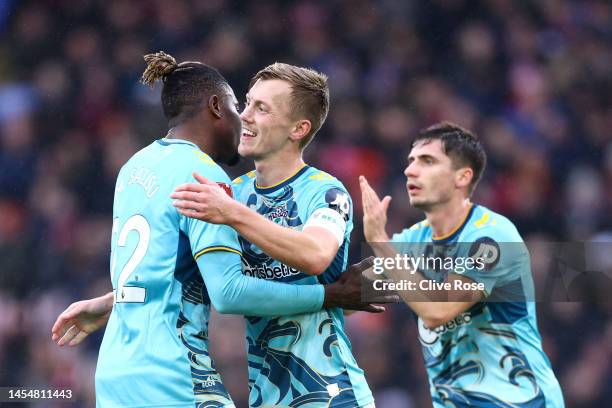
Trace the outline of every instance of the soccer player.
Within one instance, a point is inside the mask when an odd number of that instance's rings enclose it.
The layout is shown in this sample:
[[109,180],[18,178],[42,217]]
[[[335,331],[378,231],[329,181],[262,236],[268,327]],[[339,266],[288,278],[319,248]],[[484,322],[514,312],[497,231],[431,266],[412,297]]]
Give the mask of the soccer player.
[[[378,258],[396,258],[398,252],[408,254],[414,259],[450,259],[454,267],[406,268],[400,263],[384,270],[384,276],[396,282],[411,282],[413,287],[399,292],[405,302],[418,316],[418,328],[430,384],[431,396],[435,407],[560,407],[564,406],[561,390],[542,347],[537,325],[529,255],[515,226],[505,217],[470,201],[470,197],[482,175],[486,162],[486,154],[479,140],[470,132],[453,124],[441,123],[421,131],[413,143],[405,172],[410,203],[425,212],[426,219],[389,238],[385,230],[390,196],[380,199],[364,177],[360,177],[364,214],[364,234]],[[445,288],[439,283],[448,283],[450,288]]]
[[216,69],[198,62],[177,63],[173,57],[162,52],[145,56],[148,65],[142,79],[147,85],[162,79],[162,105],[170,130],[165,138],[157,140],[134,155],[119,171],[115,191],[110,265],[113,294],[73,305],[59,317],[53,329],[53,339],[61,343],[77,344],[92,330],[99,328],[108,319],[108,325],[100,349],[96,373],[96,400],[99,407],[234,407],[233,403],[223,386],[208,352],[208,322],[211,302],[219,312],[265,316],[274,316],[281,310],[288,314],[320,311],[322,306],[331,307],[345,304],[342,296],[352,294],[347,291],[355,286],[338,284],[297,286],[251,278],[242,274],[239,242],[235,231],[224,225],[216,225],[184,217],[176,211],[169,196],[176,186],[191,180],[194,170],[229,190],[230,179],[215,161],[231,164],[236,161],[236,148],[241,130],[241,122],[236,108],[237,102],[232,89]]
[[[261,70],[252,78],[242,114],[243,131],[238,150],[241,156],[255,160],[255,170],[237,178],[233,183],[236,200],[231,199],[216,185],[203,177],[197,177],[200,182],[179,187],[173,195],[181,214],[214,223],[229,225],[238,231],[244,258],[243,273],[263,280],[288,282],[298,286],[320,282],[327,283],[337,280],[346,265],[352,222],[352,204],[349,194],[341,182],[327,173],[305,164],[302,153],[325,121],[329,107],[329,91],[326,77],[316,71],[286,64],[276,63]],[[349,341],[344,331],[343,311],[337,308],[291,316],[283,310],[283,317],[247,317],[250,400],[250,407],[290,406],[311,407],[373,407],[373,397],[363,374],[352,354]]]

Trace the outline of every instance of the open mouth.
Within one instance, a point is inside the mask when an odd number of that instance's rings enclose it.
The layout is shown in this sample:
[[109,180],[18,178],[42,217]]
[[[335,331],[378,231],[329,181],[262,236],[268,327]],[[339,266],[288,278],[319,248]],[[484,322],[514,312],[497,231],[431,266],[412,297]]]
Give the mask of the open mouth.
[[408,191],[412,193],[412,192],[416,192],[420,190],[421,190],[421,186],[420,188],[417,184],[412,183],[408,183],[407,188],[408,186]]
[[242,133],[242,137],[249,138],[254,138],[256,135],[256,133],[248,129],[244,129],[243,127]]

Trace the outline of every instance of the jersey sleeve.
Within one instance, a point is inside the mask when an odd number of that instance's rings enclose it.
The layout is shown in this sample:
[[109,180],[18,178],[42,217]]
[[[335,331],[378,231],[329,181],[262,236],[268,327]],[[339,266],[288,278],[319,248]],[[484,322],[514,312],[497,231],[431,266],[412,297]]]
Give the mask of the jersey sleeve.
[[401,231],[402,232],[392,234],[390,241],[392,243],[393,243],[396,248],[400,248],[403,244],[408,244],[413,242],[414,240],[414,234],[413,234],[411,229],[407,228]]
[[417,256],[418,251],[422,251],[423,245],[418,239],[415,232],[420,223],[405,229],[398,233],[394,233],[391,237],[390,241],[393,247],[398,253],[403,254],[407,254],[411,256]]
[[314,226],[323,228],[329,231],[338,240],[338,246],[341,246],[345,239],[346,232],[352,230],[353,207],[351,197],[342,184],[338,183],[327,183],[318,187],[316,191],[311,195],[309,203],[307,216],[304,225],[304,229]]
[[324,285],[295,285],[271,281],[243,275],[241,265],[240,257],[236,254],[226,251],[211,251],[203,254],[197,261],[203,277],[209,296],[214,307],[221,313],[239,314],[257,316],[273,316],[315,312],[321,309],[324,299]]
[[[521,284],[523,274],[530,273],[530,264],[529,255],[526,247],[513,225],[508,220],[507,225],[501,224],[471,231],[461,242],[464,265],[456,264],[454,273],[467,277],[475,282],[484,284],[484,294],[488,297],[496,290],[497,295],[504,297],[498,300],[515,300],[524,298],[524,293]],[[469,259],[473,260],[468,264]]]
[[252,181],[255,176],[254,170],[232,180],[231,187],[233,191],[235,199],[242,202],[241,198],[248,188],[249,185],[252,185]]
[[[180,229],[186,234],[189,239],[193,256],[196,260],[205,253],[216,251],[227,251],[241,254],[240,246],[237,233],[234,229],[226,225],[220,224],[213,224],[184,216],[180,215],[179,221]],[[233,195],[229,178],[219,166],[210,164],[204,162],[197,165],[196,171],[208,179],[217,183],[229,194]],[[190,175],[190,179],[185,181],[186,183],[198,182]]]

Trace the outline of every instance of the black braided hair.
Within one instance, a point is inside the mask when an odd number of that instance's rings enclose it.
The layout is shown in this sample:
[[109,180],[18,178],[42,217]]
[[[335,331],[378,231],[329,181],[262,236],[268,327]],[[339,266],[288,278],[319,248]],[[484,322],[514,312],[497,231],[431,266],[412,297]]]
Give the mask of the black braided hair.
[[161,79],[163,84],[161,97],[163,110],[171,128],[191,118],[197,113],[212,94],[222,95],[225,87],[229,87],[225,78],[214,68],[200,62],[184,62],[177,64],[176,59],[167,53],[161,51],[153,54],[148,54],[144,56],[147,67],[141,77],[141,82],[146,85],[153,86],[156,81]]

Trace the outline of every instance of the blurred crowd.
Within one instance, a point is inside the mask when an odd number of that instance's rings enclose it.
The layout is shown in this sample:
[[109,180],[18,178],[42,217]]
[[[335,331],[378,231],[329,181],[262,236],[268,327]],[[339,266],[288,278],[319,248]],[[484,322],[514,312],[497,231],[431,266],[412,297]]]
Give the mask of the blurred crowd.
[[[79,0],[4,0],[0,2],[0,326],[0,385],[42,385],[75,390],[80,406],[93,406],[93,378],[101,332],[76,349],[60,349],[50,341],[50,328],[57,314],[76,299],[100,295],[110,290],[108,266],[114,181],[120,167],[136,151],[168,131],[161,109],[159,87],[151,89],[138,83],[145,53],[163,50],[182,60],[198,60],[217,67],[227,78],[241,101],[253,73],[276,60],[311,67],[328,74],[332,97],[329,118],[306,152],[307,162],[335,175],[344,182],[354,197],[356,229],[353,233],[352,260],[360,258],[362,238],[357,176],[364,173],[379,192],[393,195],[388,232],[400,231],[423,217],[408,205],[402,172],[413,134],[436,121],[450,120],[475,131],[486,144],[490,162],[473,200],[509,217],[529,242],[612,241],[612,4],[604,0],[394,0],[262,1],[214,0]],[[539,302],[538,319],[546,350],[561,384],[569,407],[612,407],[612,302]],[[431,402],[416,327],[408,308],[398,305],[380,317],[357,313],[346,320],[357,357],[382,408],[427,407]],[[241,317],[216,317],[211,324],[213,354],[238,407],[246,407],[247,389]],[[253,167],[249,162],[227,170],[235,177]],[[544,277],[535,265],[536,281],[542,284]]]

